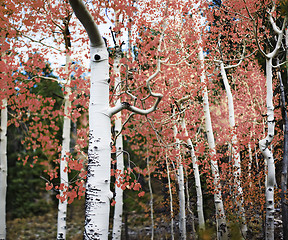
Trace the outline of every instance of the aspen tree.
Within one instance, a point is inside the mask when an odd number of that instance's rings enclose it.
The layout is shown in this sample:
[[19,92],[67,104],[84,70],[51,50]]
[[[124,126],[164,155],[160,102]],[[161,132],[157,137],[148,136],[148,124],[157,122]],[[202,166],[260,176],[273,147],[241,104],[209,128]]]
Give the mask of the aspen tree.
[[[211,119],[210,111],[209,106],[209,100],[206,80],[204,60],[204,56],[201,37],[200,27],[197,25],[197,33],[199,34],[198,39],[198,53],[201,69],[201,73],[200,80],[203,85],[202,89],[203,101],[203,107],[205,122],[205,127],[210,151],[211,165],[212,173],[214,181],[214,188],[215,186],[214,195],[214,201],[216,213],[217,238],[217,239],[221,239],[225,240],[228,239],[228,232],[225,212],[222,197],[219,169],[216,154],[216,148]],[[198,18],[198,24],[200,24],[200,20]]]
[[64,96],[64,111],[63,132],[62,137],[63,137],[61,154],[60,165],[60,195],[58,207],[57,233],[57,239],[66,239],[66,232],[67,226],[66,228],[67,208],[67,199],[64,195],[65,200],[64,201],[60,198],[63,197],[63,193],[68,190],[69,185],[68,170],[68,163],[67,161],[69,156],[66,154],[70,153],[70,135],[71,123],[70,114],[71,102],[69,98],[71,93],[70,82],[69,66],[71,62],[70,57],[70,53],[66,51],[66,63],[65,68],[67,76],[67,80],[65,86],[64,92],[66,93]]
[[[245,49],[245,44],[243,48],[243,53],[238,63],[234,65],[230,65],[224,66],[223,60],[214,60],[220,64],[220,71],[225,88],[226,93],[228,100],[229,123],[231,130],[231,140],[232,152],[233,174],[235,183],[236,191],[236,203],[238,207],[238,213],[241,220],[241,232],[245,238],[247,234],[247,227],[245,214],[245,210],[243,205],[244,201],[243,196],[243,190],[241,184],[241,162],[240,153],[238,147],[238,143],[235,120],[234,108],[233,97],[229,82],[227,77],[226,70],[236,67],[240,65],[244,57]],[[218,44],[220,48],[220,39]]]
[[176,141],[177,159],[177,179],[178,183],[179,209],[179,224],[180,238],[184,240],[185,238],[186,240],[186,213],[185,194],[185,187],[184,172],[181,154],[180,147],[180,141],[178,137],[177,138],[178,130],[175,122],[173,128],[173,129],[175,141]]
[[273,30],[277,35],[277,41],[274,49],[269,53],[265,53],[259,45],[258,46],[259,50],[266,59],[266,84],[267,92],[266,96],[267,116],[267,123],[268,129],[267,136],[259,141],[259,147],[262,153],[267,164],[267,168],[266,193],[266,214],[265,235],[265,239],[269,240],[274,238],[274,214],[275,210],[274,203],[274,196],[275,176],[275,165],[272,151],[268,148],[272,141],[274,137],[275,120],[274,117],[273,94],[273,83],[272,62],[273,58],[275,58],[281,46],[282,41],[286,25],[287,17],[284,18],[281,29],[277,26],[271,14],[275,11],[275,4],[273,7],[269,13],[268,18],[269,21],[272,26]]
[[1,122],[0,143],[0,239],[6,239],[6,202],[7,180],[7,122],[8,118],[7,105],[7,100],[5,97],[3,100],[2,98],[1,115]]
[[[115,144],[116,150],[116,156],[117,172],[120,174],[118,179],[115,180],[121,182],[122,178],[121,175],[124,174],[124,168],[123,141],[123,137],[121,132],[122,130],[122,115],[120,110],[119,112],[115,114],[115,128],[116,140]],[[113,223],[113,227],[112,240],[121,239],[122,226],[123,204],[123,190],[120,184],[119,188],[115,183],[115,203]],[[121,53],[120,39],[119,34],[115,33],[115,54],[113,66],[115,77],[116,95],[118,95],[118,99],[116,104],[121,104],[121,97],[120,97],[122,85],[121,83],[120,68]],[[116,29],[119,22],[118,17],[119,19],[119,11],[116,11]]]
[[158,60],[157,68],[156,72],[147,79],[146,84],[150,96],[156,98],[154,105],[147,109],[141,109],[126,102],[118,103],[115,107],[109,108],[109,75],[108,52],[105,43],[101,36],[93,18],[85,6],[82,0],[69,0],[70,3],[77,17],[80,21],[88,34],[90,42],[91,70],[90,96],[89,115],[89,136],[88,161],[85,204],[85,222],[84,239],[108,239],[109,222],[110,202],[112,195],[110,189],[110,185],[111,133],[111,117],[115,114],[124,109],[143,115],[149,114],[156,109],[163,96],[159,93],[154,93],[151,88],[150,83],[151,79],[157,76],[160,71],[160,60]]

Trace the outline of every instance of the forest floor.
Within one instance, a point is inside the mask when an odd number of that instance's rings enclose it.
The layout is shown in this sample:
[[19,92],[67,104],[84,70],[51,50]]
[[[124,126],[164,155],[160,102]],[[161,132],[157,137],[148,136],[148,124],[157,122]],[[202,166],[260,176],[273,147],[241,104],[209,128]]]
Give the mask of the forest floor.
[[[51,240],[56,239],[57,227],[57,212],[54,208],[49,212],[40,216],[36,216],[24,218],[17,218],[7,221],[7,240]],[[142,215],[140,215],[135,212],[130,212],[128,221],[124,218],[125,223],[124,224],[122,234],[122,240],[151,240],[151,235],[150,218],[146,219]],[[84,219],[84,199],[80,200],[76,200],[70,205],[68,205],[67,226],[67,233],[66,240],[79,240],[83,239]],[[156,223],[155,232],[155,239],[162,240],[171,239],[169,232],[170,228],[169,224],[162,220]],[[109,229],[113,229],[111,225]],[[176,237],[177,240],[177,233],[175,233]]]
[[[18,218],[11,220],[7,220],[7,240],[51,240],[56,239],[57,229],[57,211],[53,210],[43,215],[39,216],[35,216],[27,218]],[[67,240],[74,240],[83,239],[84,212],[84,206],[83,201],[75,201],[74,203],[68,206],[67,227]]]
[[[7,221],[7,240],[51,240],[56,239],[57,227],[57,212],[54,208],[49,212],[40,216],[35,216],[27,218],[18,218]],[[149,218],[145,220],[139,214],[133,213],[129,213],[129,219],[124,217],[124,222],[122,240],[145,240],[151,239],[151,231]],[[80,200],[75,200],[72,205],[68,205],[67,228],[67,240],[79,240],[83,239],[84,219],[84,199]],[[163,217],[161,220],[155,221],[155,240],[167,240],[171,239],[169,232],[170,232],[170,227],[169,222],[163,221]],[[211,227],[202,235],[201,239],[206,240],[215,240],[215,234]],[[279,240],[283,239],[282,234],[282,224],[276,224],[275,229],[275,239]],[[249,236],[249,240],[258,240],[263,239],[263,232],[257,230],[255,233]],[[192,232],[189,228],[191,222],[187,221],[187,233]],[[177,240],[179,233],[175,231],[175,239]],[[241,239],[235,236],[230,239],[236,240]],[[187,236],[187,239],[194,239],[190,236]],[[280,217],[281,216],[277,216],[276,219]],[[176,220],[175,223],[177,225]]]

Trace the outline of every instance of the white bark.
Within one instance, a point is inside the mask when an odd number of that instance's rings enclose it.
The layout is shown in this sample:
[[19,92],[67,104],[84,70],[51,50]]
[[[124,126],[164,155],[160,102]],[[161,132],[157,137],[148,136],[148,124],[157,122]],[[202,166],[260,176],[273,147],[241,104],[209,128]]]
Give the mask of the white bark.
[[85,220],[84,239],[87,240],[95,239],[108,240],[109,223],[110,201],[112,194],[110,190],[110,181],[111,149],[110,145],[111,139],[111,121],[108,113],[109,103],[109,74],[108,53],[105,44],[91,15],[85,6],[82,0],[69,0],[70,3],[77,17],[81,21],[87,32],[90,40],[91,70],[90,95],[89,114],[89,136],[88,159],[85,207]]
[[[216,213],[217,235],[217,239],[225,240],[228,239],[228,233],[225,213],[222,198],[220,178],[218,164],[216,157],[215,141],[214,138],[212,125],[209,106],[208,91],[207,91],[204,66],[204,58],[202,44],[200,38],[199,43],[199,58],[201,66],[202,72],[200,78],[203,85],[203,106],[205,121],[205,125],[209,148],[210,149],[211,165],[212,174],[214,179],[214,185],[215,189],[214,196],[214,200]],[[198,37],[201,38],[201,36]]]
[[154,204],[153,191],[151,181],[150,170],[149,163],[150,165],[149,160],[149,156],[147,159],[148,181],[148,184],[150,196],[150,210],[151,226],[151,240],[155,239],[154,238],[154,209],[153,202]]
[[[114,210],[113,228],[112,239],[121,239],[122,224],[123,206],[123,191],[121,187],[122,186],[118,187],[115,184],[115,195],[116,193],[115,200],[116,202]],[[117,137],[116,142],[116,153],[117,171],[121,174],[125,173],[124,172],[124,168],[123,149],[123,138],[121,132],[122,123],[121,116],[121,111],[117,113],[116,112],[115,125],[115,133]],[[118,96],[121,91],[120,65],[120,62],[121,52],[117,52],[117,48],[116,51],[116,56],[114,60],[114,64],[113,66],[115,74],[115,85],[117,88],[116,93]],[[120,175],[117,181],[121,181],[122,177]],[[121,103],[121,98],[119,98],[117,102]],[[116,40],[117,42],[118,44],[118,40]]]
[[275,125],[274,118],[273,93],[272,74],[272,58],[268,58],[266,61],[266,75],[267,95],[266,99],[267,109],[267,117],[268,131],[267,136],[263,139],[259,141],[259,146],[262,153],[267,163],[268,173],[267,172],[266,191],[266,227],[265,231],[267,240],[274,239],[274,196],[275,174],[275,166],[272,151],[268,147],[272,141],[274,136],[274,129]]
[[[197,198],[197,211],[198,215],[199,229],[201,230],[205,230],[205,220],[203,210],[203,198],[201,184],[200,175],[198,166],[197,161],[197,157],[196,157],[193,144],[190,138],[188,138],[187,141],[188,147],[189,147],[192,160],[193,170],[194,171],[195,183]],[[189,137],[188,132],[186,126],[185,119],[183,119],[182,122],[182,129],[184,130],[185,134],[185,136]]]
[[[70,113],[71,103],[69,99],[71,92],[70,84],[69,65],[71,61],[69,53],[66,53],[66,63],[65,70],[68,78],[65,85],[64,106],[64,115],[62,140],[62,144],[60,164],[60,185],[64,186],[64,190],[60,190],[60,196],[62,197],[64,193],[68,190],[68,181],[69,183],[68,174],[68,168],[67,155],[70,151],[70,138],[71,124]],[[66,239],[66,228],[67,206],[67,197],[63,202],[59,198],[58,209],[57,232],[57,240],[62,240]]]
[[104,44],[102,46],[96,47],[91,47],[91,77],[90,94],[89,117],[89,132],[88,165],[87,174],[85,212],[85,224],[84,239],[108,239],[109,222],[110,200],[112,198],[112,194],[110,191],[110,181],[111,149],[110,145],[111,139],[111,134],[110,130],[111,122],[107,112],[109,105],[109,86],[108,82],[109,78],[108,52]]
[[193,225],[190,227],[192,228],[191,231],[191,235],[190,235],[192,239],[196,239],[195,221],[195,218],[193,210],[191,208],[190,203],[189,186],[188,176],[187,169],[184,168],[185,177],[186,181],[185,182],[185,186],[187,201],[186,200],[187,204],[186,207],[188,211],[190,214],[191,223],[189,224]]
[[183,167],[180,150],[180,141],[177,137],[178,129],[177,131],[177,126],[174,124],[173,128],[175,140],[176,140],[176,148],[179,152],[179,156],[177,156],[178,161],[177,166],[177,176],[179,191],[178,189],[179,201],[179,224],[180,238],[183,240],[187,239],[186,238],[186,224],[185,199],[185,189],[184,176]]
[[[115,195],[116,193],[115,200],[116,202],[114,212],[113,226],[113,230],[112,239],[121,239],[122,224],[123,206],[123,192],[122,188],[115,185]],[[121,133],[117,138],[116,143],[116,153],[117,169],[122,175],[124,171],[123,146],[123,138]],[[121,132],[121,112],[120,112],[116,114],[115,127],[115,131],[116,135],[120,130]],[[116,181],[119,181],[123,178],[119,176],[119,179]]]
[[168,184],[170,200],[170,208],[171,224],[171,240],[174,240],[174,219],[173,202],[173,197],[171,187],[170,173],[168,159],[167,154],[166,152],[165,161],[166,159],[166,164],[167,174]]
[[[86,189],[85,214],[85,223],[84,240],[97,239],[108,239],[109,223],[110,201],[113,195],[110,190],[110,181],[111,149],[110,145],[111,139],[111,121],[110,117],[123,109],[127,109],[133,112],[141,114],[148,114],[156,109],[163,96],[163,94],[155,93],[151,90],[150,81],[160,73],[160,60],[158,58],[157,71],[146,80],[146,85],[150,94],[148,95],[156,98],[155,105],[146,110],[140,109],[127,103],[124,103],[109,109],[109,72],[108,53],[104,41],[99,32],[96,24],[91,15],[85,6],[82,0],[68,0],[73,9],[77,17],[80,21],[88,34],[90,41],[91,69],[90,99],[89,110],[89,135],[88,160]],[[160,42],[162,42],[164,32],[161,36]]]
[[230,86],[227,77],[224,65],[224,64],[221,60],[220,65],[220,67],[221,73],[225,88],[228,100],[229,122],[231,128],[232,138],[232,154],[233,172],[235,185],[237,193],[236,198],[236,203],[238,207],[238,212],[239,216],[241,219],[241,231],[244,237],[246,237],[247,233],[247,227],[246,223],[245,210],[243,205],[244,203],[243,194],[243,190],[241,184],[241,162],[240,153],[237,147],[238,143],[237,135],[235,125],[235,120],[234,107],[233,98]]
[[266,216],[265,235],[265,239],[274,239],[274,185],[276,184],[275,179],[275,167],[272,150],[271,151],[268,147],[271,143],[274,137],[274,130],[275,126],[274,117],[273,94],[273,81],[272,64],[272,60],[277,54],[281,46],[286,25],[287,20],[287,16],[285,16],[281,30],[277,27],[275,23],[271,14],[275,9],[275,4],[272,9],[269,13],[268,19],[272,26],[274,31],[277,35],[277,41],[275,47],[271,53],[265,54],[259,45],[257,40],[258,47],[261,52],[266,58],[266,80],[267,94],[266,98],[267,112],[267,117],[268,131],[267,136],[263,139],[259,141],[259,147],[262,153],[267,164],[268,172],[266,176]]
[[252,185],[252,180],[251,175],[252,165],[253,159],[251,145],[252,144],[248,143],[248,150],[249,156],[248,171],[249,186],[251,189]]
[[1,122],[0,143],[0,239],[6,239],[6,203],[7,181],[7,121],[8,117],[7,110],[7,100],[6,98],[2,100],[1,118]]

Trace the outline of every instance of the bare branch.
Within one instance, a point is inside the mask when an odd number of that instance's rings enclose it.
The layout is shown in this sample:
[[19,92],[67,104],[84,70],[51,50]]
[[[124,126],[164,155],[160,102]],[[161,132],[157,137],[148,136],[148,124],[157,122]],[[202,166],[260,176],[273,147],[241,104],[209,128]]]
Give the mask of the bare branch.
[[27,80],[32,80],[36,78],[39,78],[47,80],[55,81],[59,83],[59,80],[56,78],[41,76],[35,76],[30,79]]
[[[257,49],[255,50],[250,54],[246,56],[241,57],[243,58],[235,59],[223,59],[223,62],[231,62],[243,60],[250,57],[259,50]],[[219,60],[214,60],[215,62],[219,62]]]
[[136,113],[132,112],[125,121],[122,125],[120,130],[115,137],[114,141],[113,142],[113,146],[115,144],[116,140],[118,137],[122,132],[124,128],[124,127],[126,124],[130,119],[133,115],[136,115],[134,114]]
[[44,46],[55,50],[61,52],[61,49],[56,48],[52,46],[46,44],[41,41],[44,39],[36,40],[26,35],[22,32],[13,26],[10,26],[15,30],[16,30],[17,33],[21,35],[21,36],[26,38],[33,42],[40,44]]
[[242,62],[243,61],[246,48],[246,45],[244,40],[244,45],[243,50],[240,61],[236,64],[234,65],[229,65],[225,67],[224,68],[224,69],[228,69],[233,68],[239,66]]
[[288,61],[286,61],[280,64],[275,65],[277,66],[272,65],[273,68],[278,68],[283,65],[287,63],[288,63]]
[[[143,102],[151,96],[157,98],[153,106],[148,109],[142,109],[134,106],[127,102],[118,103],[113,107],[108,109],[107,114],[111,117],[115,114],[124,109],[126,109],[132,112],[142,115],[146,115],[156,110],[157,107],[163,97],[162,93],[157,93],[153,92],[150,85],[150,81],[158,75],[161,69],[161,61],[159,56],[158,55],[157,64],[157,68],[154,74],[151,75],[146,81],[146,88],[147,86],[149,92],[148,96],[140,100]],[[161,45],[164,37],[164,33],[167,25],[165,24],[163,31],[160,37],[158,48],[158,52],[161,52]]]
[[266,58],[267,58],[267,55],[266,54],[262,49],[259,42],[258,36],[258,32],[257,30],[258,24],[255,24],[255,21],[253,21],[254,29],[254,33],[257,46],[261,54]]
[[277,35],[281,34],[281,31],[276,24],[272,16],[271,12],[269,12],[269,14],[268,18],[270,22],[275,33],[279,34]]
[[278,33],[278,38],[275,48],[272,53],[267,54],[267,58],[271,58],[275,57],[278,51],[281,46],[282,41],[284,33],[284,28],[285,30],[287,20],[287,16],[285,16],[283,23],[282,28],[279,34]]

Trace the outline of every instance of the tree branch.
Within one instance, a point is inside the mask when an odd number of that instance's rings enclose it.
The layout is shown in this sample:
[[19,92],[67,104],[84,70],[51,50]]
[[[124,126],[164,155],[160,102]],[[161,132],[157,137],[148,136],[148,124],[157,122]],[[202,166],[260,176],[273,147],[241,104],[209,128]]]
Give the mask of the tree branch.
[[285,16],[282,28],[280,32],[278,34],[278,38],[275,48],[272,53],[267,54],[267,58],[272,58],[276,56],[274,55],[276,55],[278,51],[281,46],[282,41],[285,27],[286,25],[287,20],[287,16]]
[[84,27],[89,37],[91,46],[94,47],[100,47],[105,46],[104,40],[102,38],[99,31],[97,26],[92,16],[84,4],[82,0],[69,0],[69,2],[76,16],[80,21]]

